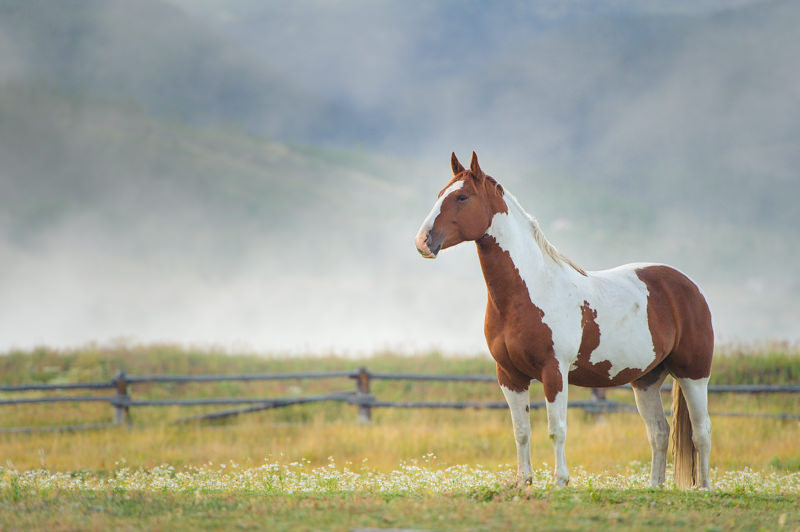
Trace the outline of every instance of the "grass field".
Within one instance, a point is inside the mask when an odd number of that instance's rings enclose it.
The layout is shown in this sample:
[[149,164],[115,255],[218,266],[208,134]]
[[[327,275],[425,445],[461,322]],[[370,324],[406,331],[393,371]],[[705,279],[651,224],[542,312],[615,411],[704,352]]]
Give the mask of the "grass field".
[[[572,476],[569,488],[553,491],[549,478],[552,453],[543,412],[532,412],[532,452],[537,471],[532,487],[513,487],[515,450],[507,411],[375,411],[372,424],[360,425],[352,405],[323,404],[254,413],[223,422],[174,425],[169,421],[204,409],[144,408],[133,411],[133,427],[68,433],[0,434],[0,530],[212,529],[347,530],[362,528],[416,528],[436,530],[575,529],[800,530],[800,422],[787,420],[714,416],[712,463],[715,491],[676,492],[670,485],[657,491],[648,488],[649,451],[644,426],[636,414],[591,415],[570,410],[567,456]],[[190,350],[165,345],[8,353],[0,358],[4,383],[106,380],[122,368],[131,373],[231,373],[273,371],[349,369],[364,365],[375,371],[393,371],[491,374],[494,368],[489,357],[445,358],[432,354],[406,358],[387,354],[360,361],[337,357],[285,359]],[[727,348],[717,355],[713,383],[796,383],[800,370],[800,353],[792,346],[766,346],[757,348]],[[301,395],[354,388],[352,382],[342,381],[300,381],[238,384],[133,386],[132,397],[267,396]],[[371,391],[382,399],[502,400],[495,384],[377,382]],[[45,425],[109,421],[112,409],[104,404],[3,407],[0,426]],[[713,396],[711,411],[798,412],[796,396]],[[632,402],[631,392],[615,391],[610,398]],[[572,398],[588,398],[587,391],[571,390]],[[541,400],[541,391],[535,388],[531,398]]]

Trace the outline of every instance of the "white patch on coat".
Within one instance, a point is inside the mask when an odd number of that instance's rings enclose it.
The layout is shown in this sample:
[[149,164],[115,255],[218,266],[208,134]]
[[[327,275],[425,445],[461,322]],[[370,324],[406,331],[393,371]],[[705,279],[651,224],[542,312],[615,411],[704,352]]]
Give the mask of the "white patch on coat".
[[656,358],[647,319],[647,286],[636,276],[636,269],[648,266],[644,264],[630,264],[608,270],[589,272],[584,276],[570,267],[546,256],[534,240],[531,231],[530,217],[506,190],[505,196],[509,213],[499,213],[494,216],[487,233],[494,237],[501,249],[508,252],[528,290],[531,302],[544,312],[543,321],[551,329],[555,355],[563,367],[571,368],[576,360],[582,336],[582,307],[586,301],[597,314],[595,320],[600,330],[600,345],[591,353],[590,362],[596,364],[606,361],[611,363],[608,377],[612,378],[625,369],[646,369]]

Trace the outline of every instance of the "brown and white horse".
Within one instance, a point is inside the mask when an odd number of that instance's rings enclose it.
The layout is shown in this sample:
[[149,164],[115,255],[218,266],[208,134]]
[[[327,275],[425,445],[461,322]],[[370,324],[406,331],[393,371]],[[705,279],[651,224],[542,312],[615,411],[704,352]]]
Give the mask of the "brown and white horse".
[[518,201],[491,177],[482,172],[474,152],[469,170],[464,168],[453,153],[451,160],[453,178],[447,183],[416,236],[416,247],[423,257],[434,259],[439,251],[466,241],[475,241],[489,296],[485,319],[485,338],[496,365],[499,384],[511,411],[517,451],[519,480],[531,481],[529,385],[534,378],[542,383],[546,400],[549,434],[555,446],[555,486],[565,486],[569,479],[565,453],[568,384],[589,387],[608,387],[631,383],[638,410],[644,420],[652,451],[651,484],[655,487],[664,483],[669,432],[659,391],[668,373],[674,377],[673,398],[676,484],[683,488],[695,485],[709,489],[710,420],[707,409],[707,388],[713,352],[713,331],[709,307],[697,286],[686,276],[667,265],[629,264],[608,270],[586,272],[555,249],[544,236],[536,220],[524,211]]

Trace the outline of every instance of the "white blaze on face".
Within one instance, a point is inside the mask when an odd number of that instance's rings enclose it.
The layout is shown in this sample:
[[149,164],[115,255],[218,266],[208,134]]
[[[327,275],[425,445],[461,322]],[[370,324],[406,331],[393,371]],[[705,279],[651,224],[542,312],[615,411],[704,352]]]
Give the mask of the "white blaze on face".
[[464,181],[460,180],[451,184],[441,195],[437,200],[430,212],[423,222],[417,234],[415,241],[418,250],[425,258],[432,258],[436,256],[430,250],[426,241],[429,232],[432,228],[435,221],[441,212],[441,207],[446,198],[451,194],[463,187]]

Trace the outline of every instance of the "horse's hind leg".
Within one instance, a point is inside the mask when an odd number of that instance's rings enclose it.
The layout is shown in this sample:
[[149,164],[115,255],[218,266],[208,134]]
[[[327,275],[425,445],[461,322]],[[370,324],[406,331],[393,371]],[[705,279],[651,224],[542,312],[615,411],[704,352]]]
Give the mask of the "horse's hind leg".
[[677,379],[684,395],[689,412],[692,428],[692,440],[697,453],[698,461],[697,468],[697,483],[700,488],[711,488],[709,472],[709,459],[711,444],[710,434],[711,430],[711,424],[708,412],[707,390],[709,377],[697,379],[683,378]]
[[660,366],[637,381],[632,382],[637,408],[646,425],[647,433],[651,448],[651,475],[650,479],[652,487],[658,487],[664,484],[669,436],[669,425],[666,419],[660,394],[660,389],[668,372]]

